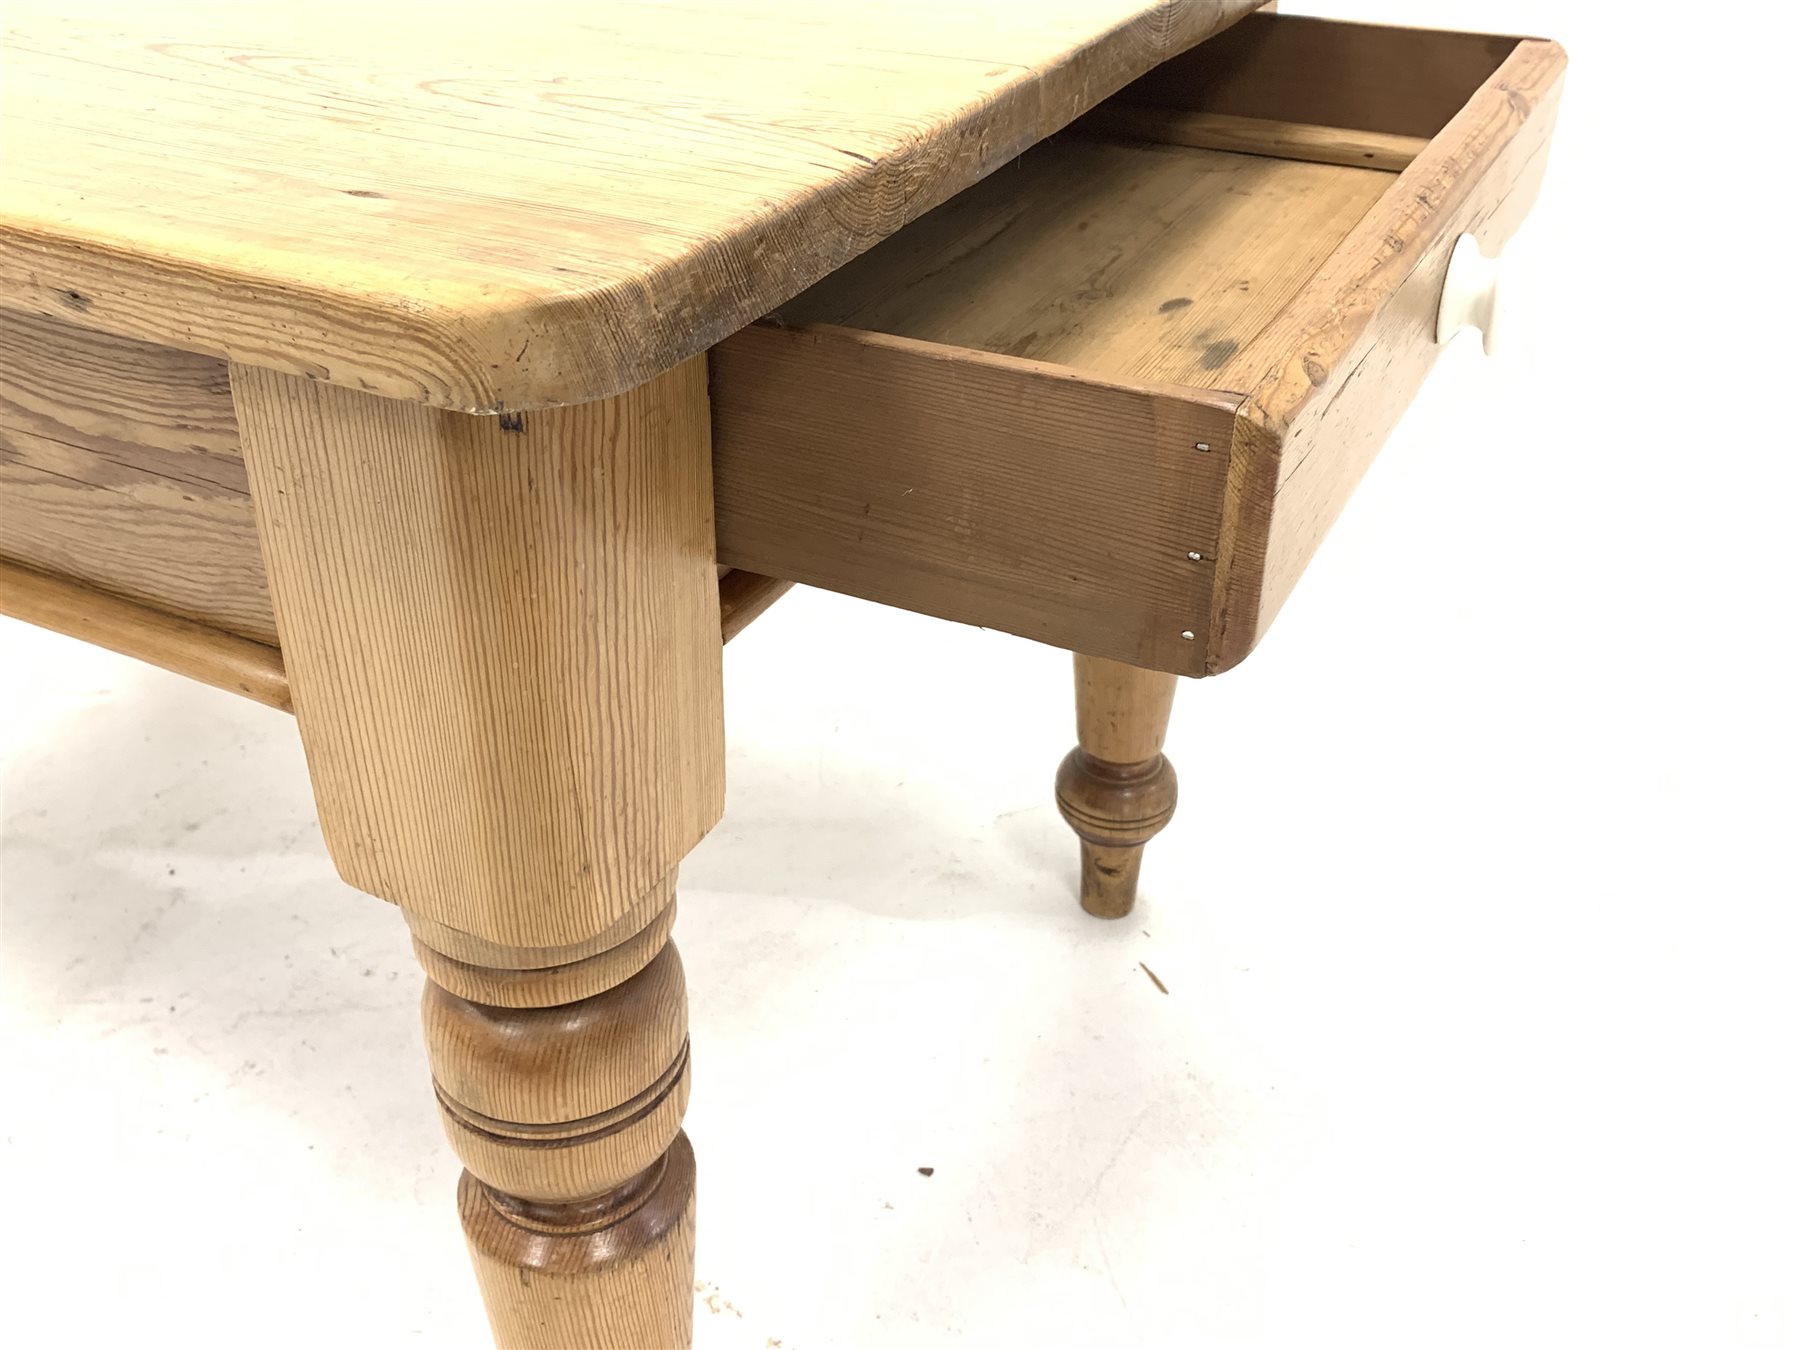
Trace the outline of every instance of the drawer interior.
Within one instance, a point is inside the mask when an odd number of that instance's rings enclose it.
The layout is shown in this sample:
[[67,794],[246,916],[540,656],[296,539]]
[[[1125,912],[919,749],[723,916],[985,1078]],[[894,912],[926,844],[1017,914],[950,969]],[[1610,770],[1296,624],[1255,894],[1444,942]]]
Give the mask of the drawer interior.
[[783,321],[837,324],[1064,365],[1117,378],[1205,387],[1221,385],[1221,374],[1384,192],[1392,173],[1159,143],[1077,131],[1044,144],[783,308]]
[[1438,355],[1437,308],[1454,247],[1465,233],[1494,255],[1530,208],[1546,163],[1566,58],[1553,42],[1255,15],[1163,65],[1078,121],[717,347],[711,356],[717,544],[722,562],[1153,669],[1212,675],[1239,663],[1259,641]]
[[1257,15],[1155,71],[1086,117],[843,268],[780,309],[784,324],[826,323],[1051,363],[1120,379],[1240,391],[1262,373],[1233,363],[1391,187],[1395,177],[1500,66],[1517,40]]

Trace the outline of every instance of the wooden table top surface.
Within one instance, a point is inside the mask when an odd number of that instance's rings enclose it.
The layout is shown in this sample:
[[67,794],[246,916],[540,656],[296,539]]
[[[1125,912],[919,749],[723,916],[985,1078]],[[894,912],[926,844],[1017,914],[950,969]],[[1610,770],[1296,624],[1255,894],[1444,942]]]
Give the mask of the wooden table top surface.
[[446,407],[493,412],[618,394],[714,343],[1063,125],[1145,70],[1254,9],[1260,0],[692,0],[511,0],[396,6],[361,0],[282,5],[203,0],[168,5],[116,0],[71,7],[45,0],[13,0],[0,15],[0,305],[69,317],[96,328]]

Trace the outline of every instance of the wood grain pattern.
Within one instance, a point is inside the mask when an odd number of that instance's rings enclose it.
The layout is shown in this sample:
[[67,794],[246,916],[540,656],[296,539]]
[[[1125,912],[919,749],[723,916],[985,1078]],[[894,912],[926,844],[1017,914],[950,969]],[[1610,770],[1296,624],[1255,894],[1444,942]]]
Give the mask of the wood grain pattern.
[[168,614],[271,645],[276,637],[224,363],[211,358],[95,332],[63,321],[0,310],[0,557],[81,582]]
[[648,924],[622,942],[577,959],[516,968],[498,968],[462,961],[434,949],[416,937],[414,951],[431,980],[443,989],[472,1002],[504,1008],[545,1007],[570,1003],[587,996],[597,988],[611,987],[643,968],[666,942],[675,917],[675,908],[671,903],[659,910]]
[[[630,943],[665,911],[672,915],[675,875],[673,870],[615,922],[604,926],[590,937],[550,947],[498,943],[448,926],[415,911],[403,911],[415,938],[415,951],[422,945],[460,966],[481,967],[500,972],[541,970],[553,966],[579,965],[589,957],[614,951]],[[437,981],[452,992],[483,1002],[503,1002],[512,1007],[510,1001],[488,998],[453,978]],[[437,978],[431,963],[427,962],[427,974]]]
[[0,561],[0,614],[94,644],[284,711],[291,711],[288,683],[279,650],[98,591],[85,585]]
[[[685,1067],[688,1005],[681,963],[673,945],[665,941],[652,948],[653,958],[625,977],[588,990],[578,998],[549,1006],[492,1006],[461,998],[431,981],[426,987],[424,1012],[435,1083],[455,1123],[491,1135],[500,1121],[520,1176],[506,1180],[484,1172],[484,1180],[522,1198],[551,1202],[579,1199],[617,1186],[642,1170],[669,1145],[668,1136],[655,1141],[645,1157],[620,1162],[614,1175],[597,1177],[547,1170],[518,1140],[570,1139],[595,1133],[625,1105],[654,1092],[660,1097]],[[490,1140],[469,1146],[483,1151],[503,1145]]]
[[821,327],[752,327],[713,353],[720,558],[736,565],[1157,670],[1201,674],[1227,462],[1218,454],[1239,396],[1209,390],[1221,369],[1266,326],[1393,179],[1377,171],[1064,136],[943,207],[784,307],[781,320]]
[[[76,581],[50,575],[0,560],[0,614],[102,647],[285,712],[293,712],[288,680],[280,649],[127,600]],[[720,579],[722,641],[729,642],[771,607],[793,584],[729,569]]]
[[1426,146],[1428,138],[1259,118],[1132,105],[1114,101],[1095,109],[1077,124],[1077,130],[1089,134],[1129,137],[1156,143],[1397,172],[1407,166]]
[[476,418],[383,399],[256,368],[233,367],[232,379],[282,643],[326,841],[345,880],[453,928],[500,943],[548,947],[584,940],[619,919],[716,821],[722,808],[721,639],[712,540],[711,464],[704,362],[695,360],[614,401],[503,418]]
[[1119,93],[1120,103],[1179,109],[1429,138],[1439,133],[1516,49],[1518,37],[1253,14],[1214,40],[1162,63]]
[[512,1204],[465,1172],[458,1190],[459,1209],[498,1350],[686,1350],[693,1343],[696,1168],[691,1144],[679,1133],[663,1158],[634,1185],[585,1205],[552,1207]]
[[485,971],[429,947],[441,926],[409,914],[429,974],[423,1001],[425,1038],[441,1117],[453,1147],[467,1169],[459,1189],[459,1209],[498,1344],[504,1350],[623,1350],[688,1344],[693,1304],[694,1164],[680,1124],[689,1096],[687,992],[678,953],[667,940],[674,910],[673,872],[648,894],[649,919],[619,942],[571,964],[551,964],[542,956],[512,954],[516,968]]
[[1513,232],[1535,198],[1548,153],[1567,58],[1553,42],[1524,42],[1412,165],[1274,324],[1234,359],[1223,378],[1252,392],[1239,411],[1228,490],[1232,505],[1221,539],[1209,661],[1214,672],[1238,663],[1263,635],[1388,434],[1436,360],[1435,316],[1450,253],[1459,234],[1473,231],[1491,253]]
[[1176,690],[1177,676],[1079,655],[1074,659],[1078,743],[1060,765],[1056,779],[1056,799],[1061,814],[1080,840],[1080,900],[1083,910],[1099,918],[1122,918],[1135,906],[1144,846],[1171,820],[1179,793],[1175,770],[1162,751]]
[[719,591],[722,640],[728,643],[764,613],[792,587],[792,582],[762,575],[740,569],[722,569],[719,579]]
[[1147,665],[1199,673],[1225,471],[1234,402],[1165,386],[1096,381],[1060,367],[905,339],[833,329],[757,326],[714,351],[713,386],[717,412],[715,469],[720,557],[737,565],[922,612]]
[[[1437,354],[1430,320],[1455,235],[1469,228],[1497,246],[1529,205],[1547,148],[1564,59],[1555,44],[1262,18],[1255,41],[1230,37],[1249,66],[1301,56],[1269,111],[1311,111],[1402,137],[1508,48],[1510,54],[1399,174],[1179,147],[1059,138],[883,244],[782,309],[781,320],[850,324],[828,339],[797,334],[744,333],[720,349],[721,369],[742,360],[744,377],[720,380],[724,557],[815,584],[1046,640],[1089,655],[1174,673],[1217,673],[1240,661],[1259,639]],[[1035,437],[1056,435],[1029,420],[1036,389],[995,383],[998,359],[969,349],[1054,360],[1034,374],[1069,400],[1105,399],[1121,375],[1176,384],[1236,415],[1222,499],[1193,509],[1221,523],[1196,560],[1211,563],[1212,596],[1141,605],[1119,597],[1164,585],[1155,569],[1182,528],[1179,519],[1101,517],[1088,525],[1095,541],[1150,543],[1150,554],[1112,553],[1102,586],[1063,595],[1019,586],[1005,568],[1014,559],[1038,580],[1056,575],[1054,557],[1027,554],[1029,539],[963,527],[961,512],[911,511],[868,528],[864,520],[925,469],[953,495],[960,474],[979,480],[980,520],[1040,521],[1060,544],[1081,533],[1059,510],[1103,476],[1115,501],[1131,501],[1143,461],[1045,459]],[[1363,61],[1388,71],[1418,60],[1423,103],[1358,107],[1362,78],[1340,80],[1322,100],[1305,76]],[[1200,651],[1160,646],[1176,611],[1209,613]],[[1138,433],[1090,442],[1110,454]],[[1300,39],[1279,36],[1286,23],[1302,24]]]
[[1229,390],[1219,371],[1265,327],[1394,181],[1390,173],[1070,134],[1038,148],[781,308],[782,322],[835,324],[1057,364],[1101,377]]
[[442,407],[490,412],[586,401],[618,393],[700,351],[1049,134],[1143,72],[1253,9],[1257,0],[1041,0],[1030,6],[966,4],[966,0],[790,0],[786,3],[521,0],[504,11],[450,0],[423,22],[413,11],[332,0],[300,7],[205,0],[172,8],[112,0],[80,7],[20,0],[8,7],[0,119],[7,129],[7,173],[0,180],[0,302],[130,336]]

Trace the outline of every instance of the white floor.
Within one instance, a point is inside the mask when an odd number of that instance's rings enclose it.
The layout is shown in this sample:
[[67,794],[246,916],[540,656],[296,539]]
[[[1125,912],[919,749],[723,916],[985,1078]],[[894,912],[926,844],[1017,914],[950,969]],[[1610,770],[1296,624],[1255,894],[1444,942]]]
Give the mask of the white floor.
[[[1170,745],[1185,791],[1174,825],[1150,850],[1140,914],[1108,926],[1075,909],[1072,841],[1050,805],[1050,777],[1071,736],[1066,657],[1030,644],[808,592],[790,598],[727,652],[731,791],[725,820],[685,866],[678,939],[690,972],[697,1083],[688,1125],[701,1161],[700,1350],[1033,1346],[1800,1346],[1795,827],[1793,444],[1764,355],[1786,351],[1752,253],[1712,230],[1705,198],[1672,194],[1659,221],[1613,210],[1641,186],[1648,146],[1610,139],[1629,89],[1613,48],[1592,40],[1572,81],[1556,168],[1516,260],[1538,280],[1505,359],[1484,364],[1466,340],[1449,354],[1261,651],[1240,672],[1184,691]],[[487,1346],[450,1201],[455,1169],[432,1110],[416,1023],[419,976],[397,914],[338,883],[321,848],[292,719],[48,635],[0,623],[0,1288],[8,1347]],[[1598,29],[1523,2],[1514,29]],[[1500,23],[1496,2],[1437,20]]]

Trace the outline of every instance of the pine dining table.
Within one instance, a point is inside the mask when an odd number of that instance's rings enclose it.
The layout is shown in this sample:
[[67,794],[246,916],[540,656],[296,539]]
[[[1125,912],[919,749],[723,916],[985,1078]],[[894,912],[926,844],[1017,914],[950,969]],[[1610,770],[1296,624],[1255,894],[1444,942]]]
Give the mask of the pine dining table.
[[1178,681],[1229,670],[1256,646],[1446,341],[1468,327],[1495,334],[1495,258],[1530,206],[1545,165],[1565,59],[1551,41],[1332,22],[1257,12],[1261,0],[771,0],[262,5],[13,2],[0,51],[0,610],[293,713],[330,857],[347,883],[403,909],[423,971],[431,1089],[464,1172],[456,1202],[497,1343],[512,1350],[688,1346],[692,1335],[696,1160],[681,1126],[691,1080],[686,992],[672,933],[678,865],[723,813],[722,645],[796,583],[1022,636],[1075,656],[1076,737],[1053,791],[1079,842],[1081,904],[1101,918],[1130,910],[1144,847],[1175,811],[1176,777],[1161,744]]

